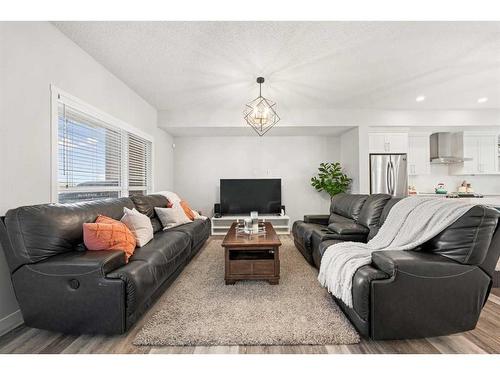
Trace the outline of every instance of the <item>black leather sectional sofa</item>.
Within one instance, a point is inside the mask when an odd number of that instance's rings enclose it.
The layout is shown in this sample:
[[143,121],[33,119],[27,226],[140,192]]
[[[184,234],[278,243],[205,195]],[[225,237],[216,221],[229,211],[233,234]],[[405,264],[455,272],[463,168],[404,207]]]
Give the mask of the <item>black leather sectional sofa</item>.
[[[153,207],[166,207],[168,201],[162,194],[127,198],[109,199],[73,204],[48,204],[22,207],[8,211],[0,221],[0,243],[6,255],[14,288],[26,326],[68,333],[93,333],[116,334],[123,333],[139,319],[152,303],[171,283],[199,250],[210,235],[210,220],[198,220],[164,231]],[[84,251],[82,223],[94,221],[99,213],[119,220],[123,215],[123,207],[134,208],[150,217],[154,230],[154,239],[144,246],[137,249],[127,264],[123,252],[113,251]]]
[[[483,206],[475,206],[444,231],[418,248],[411,251],[377,251],[372,254],[372,263],[358,269],[353,278],[353,308],[348,307],[340,300],[333,297],[362,335],[377,339],[395,339],[418,338],[445,335],[469,330],[474,328],[491,289],[494,269],[500,255],[499,211]],[[375,236],[394,204],[400,199],[381,194],[369,195],[340,194],[333,197],[329,215],[308,215],[293,224],[293,234],[295,245],[310,263],[319,268],[323,254],[330,245],[343,241],[366,242]]]

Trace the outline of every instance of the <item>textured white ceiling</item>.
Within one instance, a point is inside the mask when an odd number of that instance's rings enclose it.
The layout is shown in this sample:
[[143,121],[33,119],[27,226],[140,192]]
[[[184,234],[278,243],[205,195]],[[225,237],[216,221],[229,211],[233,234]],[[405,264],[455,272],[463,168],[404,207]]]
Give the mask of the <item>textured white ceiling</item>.
[[[319,112],[334,109],[469,109],[500,108],[500,22],[54,22],[55,26],[158,109],[167,113],[168,126],[193,126],[192,122],[219,119],[224,126],[241,126],[243,105],[258,94],[257,76],[264,75],[263,95],[276,101],[283,125],[310,125],[294,122],[293,114],[303,110]],[[419,95],[426,95],[426,101],[418,103],[414,99]],[[183,117],[189,111],[190,124],[183,124]],[[485,96],[490,99],[479,105],[477,99]]]

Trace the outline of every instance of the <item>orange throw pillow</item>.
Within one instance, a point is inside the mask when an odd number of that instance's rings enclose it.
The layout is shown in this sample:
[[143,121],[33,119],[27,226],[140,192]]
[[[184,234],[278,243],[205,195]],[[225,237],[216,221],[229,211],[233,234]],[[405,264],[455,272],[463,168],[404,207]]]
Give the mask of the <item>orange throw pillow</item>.
[[196,218],[195,217],[192,211],[192,210],[189,205],[186,201],[181,200],[180,203],[180,204],[184,211],[187,217],[192,221]]
[[136,242],[135,238],[129,229],[121,222],[105,216],[99,215],[95,223],[83,223],[83,233],[84,243],[88,250],[117,250],[125,252],[126,262],[132,256],[136,247]]

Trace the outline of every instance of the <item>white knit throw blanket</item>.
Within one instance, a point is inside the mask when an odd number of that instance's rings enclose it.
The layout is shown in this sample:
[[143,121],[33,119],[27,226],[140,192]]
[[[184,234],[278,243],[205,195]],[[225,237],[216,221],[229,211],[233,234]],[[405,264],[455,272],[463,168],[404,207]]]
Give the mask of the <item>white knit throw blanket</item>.
[[473,204],[457,200],[426,197],[408,197],[395,204],[384,223],[375,237],[367,243],[351,242],[344,242],[329,246],[322,258],[318,278],[321,285],[327,287],[329,292],[344,302],[347,306],[352,307],[352,280],[355,273],[360,267],[371,263],[371,252],[382,250],[409,250],[417,247],[435,236],[452,224],[473,206]]

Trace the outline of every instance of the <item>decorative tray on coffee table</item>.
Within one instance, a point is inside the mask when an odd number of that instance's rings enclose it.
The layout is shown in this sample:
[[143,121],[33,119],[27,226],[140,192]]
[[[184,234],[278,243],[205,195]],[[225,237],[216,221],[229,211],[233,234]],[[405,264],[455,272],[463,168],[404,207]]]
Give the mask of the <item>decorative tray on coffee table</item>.
[[258,226],[258,232],[255,232],[251,229],[246,229],[244,223],[237,220],[236,233],[238,235],[255,235],[257,236],[266,235],[266,231],[265,226],[263,221],[259,221]]

